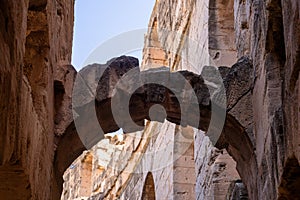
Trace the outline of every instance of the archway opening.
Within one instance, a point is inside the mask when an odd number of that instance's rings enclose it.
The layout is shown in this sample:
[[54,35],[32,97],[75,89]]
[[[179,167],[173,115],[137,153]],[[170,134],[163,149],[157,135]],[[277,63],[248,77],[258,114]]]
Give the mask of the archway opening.
[[148,172],[148,173],[146,177],[144,185],[142,194],[142,198],[140,199],[145,200],[154,200],[156,199],[155,194],[155,186],[153,176],[151,172]]
[[[130,31],[144,28],[146,31],[151,10],[155,1],[151,1],[143,2],[136,0],[129,3],[117,1],[101,2],[96,0],[92,0],[88,2],[80,1],[75,1],[75,17],[74,38],[73,45],[72,64],[78,71],[82,68],[91,52],[100,45],[106,42],[116,35]],[[112,153],[118,153],[123,141],[120,135],[124,132],[121,128],[120,130],[106,135],[103,141],[94,146],[90,151],[86,151],[82,154],[80,153],[85,149],[82,145],[79,151],[71,155],[73,163],[68,167],[64,176],[65,180],[64,188],[63,192],[66,193],[68,189],[70,194],[76,190],[76,184],[71,177],[78,177],[77,181],[81,183],[91,181],[91,191],[88,192],[92,195],[102,190],[98,188],[98,182],[109,161],[114,159]],[[87,166],[86,161],[81,162],[87,153],[94,154],[93,158],[92,167],[88,167],[85,171],[89,170],[93,177],[86,176],[84,177],[80,177],[80,171]],[[123,52],[127,55],[133,55],[141,58],[140,54],[143,47],[142,45],[139,49],[135,49],[130,52]],[[70,131],[71,133],[66,136],[61,136],[70,139],[76,130],[74,123],[72,123],[66,132]],[[54,84],[58,90],[57,97],[61,96],[61,91],[58,84]],[[62,199],[73,199],[70,195],[62,194]],[[81,143],[79,138],[77,137],[73,140],[77,144]],[[78,193],[78,197],[88,195]],[[66,148],[73,148],[69,145],[66,145]],[[59,115],[55,117],[59,121]],[[61,145],[61,138],[58,139]],[[59,170],[59,175],[63,172]],[[113,55],[116,57],[121,55]],[[60,102],[56,102],[58,106]],[[60,148],[56,151],[59,152]]]
[[[227,124],[230,126],[225,128],[227,133],[225,137],[226,137],[227,144],[226,144],[221,148],[228,147],[229,149],[231,154],[234,154],[235,156],[234,158],[240,162],[242,166],[243,164],[242,169],[247,164],[243,161],[245,157],[249,156],[250,158],[252,155],[252,150],[250,146],[247,146],[249,143],[247,135],[244,131],[244,127],[237,122],[236,122],[234,118],[232,118],[232,121],[228,120]],[[203,109],[203,112],[208,111],[202,115],[208,116],[210,111]],[[248,144],[246,145],[241,145],[241,143]],[[232,58],[232,60],[236,60],[234,59]],[[246,153],[243,155],[241,154]],[[111,124],[108,125],[111,126]],[[246,148],[250,147],[249,148],[249,149]]]

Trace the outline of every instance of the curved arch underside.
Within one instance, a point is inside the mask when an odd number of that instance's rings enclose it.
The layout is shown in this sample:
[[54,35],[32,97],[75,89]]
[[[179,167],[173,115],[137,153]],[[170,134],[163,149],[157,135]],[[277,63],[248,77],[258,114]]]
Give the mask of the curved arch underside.
[[[145,71],[140,71],[138,67],[138,61],[131,57],[123,56],[108,62],[108,66],[98,65],[89,66],[81,71],[75,84],[73,99],[74,111],[77,117],[69,126],[60,141],[56,152],[55,165],[58,180],[62,182],[62,176],[67,167],[87,148],[91,147],[103,138],[103,134],[115,131],[121,128],[126,132],[132,132],[142,129],[145,119],[162,122],[166,119],[171,122],[184,126],[188,125],[205,131],[218,148],[226,148],[237,162],[237,166],[242,178],[248,176],[255,171],[255,161],[253,145],[249,137],[252,125],[247,116],[238,111],[239,104],[249,105],[253,79],[252,74],[253,67],[249,59],[243,58],[230,68],[205,66],[200,76],[189,71],[169,72],[168,68],[158,68]],[[185,80],[184,84],[179,81],[180,77]],[[91,74],[97,78],[91,80]],[[241,172],[242,168],[250,170]],[[224,124],[221,128],[217,126]]]

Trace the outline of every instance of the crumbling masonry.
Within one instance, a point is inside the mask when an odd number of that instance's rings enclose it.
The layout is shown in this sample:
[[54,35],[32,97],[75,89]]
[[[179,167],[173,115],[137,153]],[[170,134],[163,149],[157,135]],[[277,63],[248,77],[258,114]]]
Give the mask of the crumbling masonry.
[[[97,145],[82,155],[86,144],[94,145],[96,141],[88,140],[93,134],[93,126],[87,126],[87,144],[81,140],[72,113],[72,93],[77,73],[71,65],[71,56],[74,13],[74,2],[70,0],[51,1],[47,0],[29,0],[21,1],[0,0],[0,109],[0,127],[2,131],[0,138],[0,199],[72,199],[83,197],[94,199],[236,199],[299,199],[300,173],[299,165],[300,155],[300,80],[300,6],[298,0],[271,0],[217,1],[179,0],[171,1],[157,0],[149,24],[149,30],[146,36],[141,69],[137,69],[137,61],[130,57],[120,57],[109,63],[104,77],[99,85],[90,80],[97,92],[91,107],[96,108],[97,119],[106,133],[119,129],[112,117],[110,103],[114,95],[111,87],[130,69],[136,69],[136,78],[154,75],[163,77],[182,75],[195,91],[198,99],[186,99],[188,90],[184,90],[179,97],[191,104],[185,109],[181,110],[170,89],[156,85],[144,85],[131,96],[129,109],[133,120],[139,125],[144,125],[144,130],[136,130],[124,120],[122,127],[126,132],[137,132],[123,135],[121,139],[113,137],[102,139],[102,150]],[[213,104],[224,110],[226,118],[221,134],[217,141],[207,132],[211,118]],[[211,95],[208,81],[218,87],[220,80],[213,78],[217,71],[221,75],[227,102],[224,107],[218,91]],[[80,101],[75,109],[81,118],[91,108],[90,101]],[[150,116],[148,111],[154,103],[165,107],[166,114]],[[95,73],[104,66],[95,64],[85,68],[80,73],[90,77],[88,73]],[[115,86],[124,95],[132,85],[129,78],[127,84]],[[97,159],[96,154],[109,155],[105,165]],[[74,183],[75,171],[83,178]],[[78,156],[79,164],[67,169]],[[199,116],[192,112],[197,104],[200,110]],[[186,42],[185,38],[189,38],[198,44]],[[179,121],[189,113],[184,124]],[[179,34],[166,34],[165,30]],[[114,152],[108,153],[109,148],[114,148]],[[63,190],[63,176],[65,180],[65,190]],[[195,124],[197,116],[201,123]]]

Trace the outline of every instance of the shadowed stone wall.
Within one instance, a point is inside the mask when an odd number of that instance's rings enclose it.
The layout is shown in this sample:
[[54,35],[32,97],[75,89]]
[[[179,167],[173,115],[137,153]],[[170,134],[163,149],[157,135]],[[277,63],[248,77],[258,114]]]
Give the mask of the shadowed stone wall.
[[[143,69],[149,69],[153,63],[157,65],[166,65],[172,71],[186,69],[200,75],[204,65],[212,65],[219,66],[248,61],[250,62],[237,70],[232,70],[229,87],[227,91],[229,107],[227,107],[227,113],[233,116],[243,128],[242,134],[236,134],[232,127],[224,127],[225,136],[218,141],[217,147],[221,148],[225,147],[235,162],[228,155],[225,150],[218,150],[213,147],[203,133],[196,130],[194,145],[195,157],[196,187],[195,191],[197,199],[210,198],[245,198],[246,192],[235,170],[235,165],[251,199],[275,199],[281,196],[289,197],[296,194],[293,189],[298,182],[297,173],[299,158],[298,144],[299,122],[299,71],[297,66],[299,58],[299,3],[295,1],[281,1],[277,0],[265,2],[258,1],[231,1],[227,2],[213,1],[157,1],[149,24],[150,28],[146,37],[143,64]],[[222,184],[215,182],[224,175],[229,182]],[[120,194],[125,194],[134,187],[125,185]],[[170,130],[162,130],[163,135],[177,135]],[[239,96],[238,101],[233,101],[229,96]],[[158,123],[156,122],[149,122],[145,127]],[[132,178],[130,182],[137,183],[136,178]],[[186,36],[194,41],[186,40],[182,35]],[[240,89],[247,85],[246,90]],[[175,180],[176,173],[171,178]],[[291,178],[289,173],[296,177]],[[235,77],[234,73],[241,75]]]
[[[92,198],[104,197],[125,199],[129,197],[141,198],[144,184],[148,171],[153,174],[155,194],[158,198],[193,199],[235,197],[240,193],[240,198],[244,198],[245,190],[239,179],[244,183],[250,199],[298,198],[297,190],[299,183],[300,110],[299,53],[300,38],[299,23],[299,0],[270,0],[264,2],[260,0],[230,1],[200,1],[184,0],[166,1],[157,1],[149,24],[150,28],[146,36],[142,70],[150,69],[153,63],[158,71],[151,71],[158,76],[164,74],[157,67],[164,64],[172,72],[186,70],[191,72],[180,72],[187,78],[208,70],[213,78],[214,72],[219,71],[222,75],[227,94],[227,116],[222,134],[216,144],[217,150],[204,135],[209,121],[210,109],[205,107],[205,101],[201,101],[200,127],[179,128],[178,116],[169,111],[179,106],[175,103],[169,107],[168,120],[154,119],[161,122],[147,121],[145,125],[145,131],[135,133],[130,140],[130,134],[122,141],[117,142],[113,140],[114,145],[120,145],[120,151],[115,152],[108,164],[99,164],[96,157],[86,159],[82,164],[86,180],[82,179],[89,186],[88,176],[95,179],[87,189],[77,194],[86,196],[91,193]],[[75,158],[85,149],[72,122],[71,95],[76,72],[70,64],[73,26],[73,1],[26,0],[21,2],[0,0],[0,48],[1,52],[0,67],[0,125],[2,132],[0,139],[0,180],[9,180],[0,186],[0,196],[6,199],[30,198],[35,199],[59,199],[62,189],[63,173]],[[99,122],[106,124],[106,132],[116,131],[119,127],[110,119],[101,118],[101,114],[109,111],[110,107],[101,101],[101,97],[109,97],[113,93],[104,94],[102,88],[98,88],[97,105]],[[156,102],[152,99],[140,113],[133,109],[134,119],[140,124],[145,119],[150,120],[147,110]],[[141,95],[151,95],[158,87],[145,87]],[[141,105],[145,99],[136,95],[132,105]],[[194,148],[195,169],[191,166],[192,148]],[[114,77],[103,86],[111,86],[118,78]],[[188,140],[189,146],[182,142],[182,137]],[[86,132],[93,131],[93,127],[88,125]],[[187,159],[186,165],[180,164],[181,159]],[[205,64],[219,68],[204,68]],[[178,150],[182,149],[182,144],[186,150],[178,154]],[[126,160],[121,165],[117,158]],[[165,97],[172,97],[171,93],[167,92]],[[165,107],[173,101],[166,101]],[[234,171],[235,165],[239,175]],[[161,91],[169,91],[160,87]]]
[[[70,65],[72,44],[74,10],[73,1],[61,1],[31,0],[19,1],[1,0],[0,5],[0,76],[0,127],[1,131],[0,138],[0,177],[1,181],[0,194],[0,199],[58,199],[60,192],[57,186],[55,172],[53,166],[55,148],[55,137],[64,133],[65,129],[72,120],[71,113],[69,107],[75,69]],[[66,108],[60,108],[59,104]],[[67,109],[68,111],[60,112]],[[57,101],[53,99],[57,97]]]

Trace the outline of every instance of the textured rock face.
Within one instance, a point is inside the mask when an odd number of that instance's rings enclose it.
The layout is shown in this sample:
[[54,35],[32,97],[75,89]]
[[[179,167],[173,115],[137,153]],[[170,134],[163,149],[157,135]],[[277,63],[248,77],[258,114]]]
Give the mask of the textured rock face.
[[[150,22],[150,26],[157,30],[161,50],[166,48],[165,57],[169,62],[170,67],[177,70],[182,68],[201,72],[201,67],[208,64],[225,65],[229,63],[226,59],[238,60],[233,54],[229,55],[229,50],[235,50],[238,57],[248,55],[253,62],[254,69],[253,86],[253,91],[239,91],[244,93],[243,98],[228,112],[233,113],[243,112],[244,119],[236,119],[243,124],[254,148],[248,148],[248,153],[229,147],[227,151],[237,160],[237,167],[243,181],[246,185],[251,199],[275,199],[281,197],[290,198],[290,194],[297,196],[291,187],[286,187],[285,193],[279,185],[287,183],[294,186],[298,181],[294,179],[287,181],[285,173],[295,173],[289,166],[290,159],[295,160],[299,163],[299,107],[299,72],[298,68],[299,52],[299,1],[278,1],[231,1],[227,2],[207,1],[158,1]],[[182,40],[177,40],[171,37],[166,37],[158,30],[167,29],[174,31],[178,31],[197,41],[197,48],[191,48],[191,44],[184,45]],[[245,145],[241,137],[228,143],[234,143],[237,148]],[[197,63],[198,68],[188,66],[184,60],[188,60],[192,63]],[[178,56],[172,55],[172,52],[180,52]],[[202,145],[196,144],[195,149],[199,149]],[[241,154],[241,158],[237,159],[235,154]],[[151,30],[149,38],[151,41]]]
[[[254,70],[251,76],[252,81],[246,82],[241,79],[232,77],[230,86],[233,92],[240,95],[239,101],[233,101],[229,98],[228,114],[236,119],[244,129],[243,134],[232,134],[230,127],[224,129],[231,137],[220,138],[219,147],[226,147],[227,151],[234,158],[240,176],[248,191],[249,199],[256,199],[298,198],[294,188],[299,184],[297,172],[299,168],[299,40],[299,2],[294,0],[284,1],[273,0],[265,2],[259,1],[231,1],[227,2],[205,1],[157,1],[149,24],[150,28],[146,40],[143,63],[143,68],[147,69],[164,65],[170,66],[171,71],[186,69],[199,74],[205,65],[231,65],[237,62],[238,58],[245,56],[250,58]],[[210,178],[203,187],[203,177],[207,175],[201,169],[210,169],[209,166],[220,166],[214,157],[216,150],[209,146],[209,142],[203,142],[202,133],[197,133],[194,144],[196,168],[196,199],[211,198],[212,190],[219,187]],[[228,175],[228,179],[233,182],[228,188],[228,196],[234,198],[244,198],[244,189],[235,179]],[[178,32],[196,40],[196,46],[185,41],[183,37],[176,37],[176,34],[164,34],[164,29]],[[163,134],[168,135],[173,134],[172,130],[162,130]],[[126,186],[122,195],[130,191],[131,186]],[[235,163],[229,160],[227,166],[234,167]],[[239,88],[244,85],[250,86],[245,90]],[[234,174],[234,170],[229,170],[227,174]],[[154,174],[155,189],[159,188],[156,183]],[[244,69],[249,71],[250,64]],[[213,196],[218,197],[218,191]],[[157,198],[161,194],[156,192]],[[152,121],[149,125],[155,126]],[[203,154],[198,153],[205,149]],[[130,181],[137,180],[133,177]],[[229,116],[228,120],[232,120]]]
[[[73,82],[68,76],[76,71],[70,66],[73,26],[73,1],[52,1],[42,0],[10,1],[2,0],[0,5],[0,49],[1,55],[0,66],[0,127],[2,131],[0,138],[0,174],[1,184],[0,195],[1,199],[57,199],[59,192],[56,186],[55,173],[53,169],[54,147],[54,139],[56,134],[62,134],[68,122],[68,111],[61,113],[59,106],[68,104],[66,100],[70,94]],[[54,118],[59,118],[55,124]]]
[[[245,151],[239,152],[245,157],[237,160],[237,167],[248,190],[251,199],[276,199],[278,195],[278,189],[284,173],[286,163],[294,155],[299,163],[299,138],[295,135],[299,134],[299,72],[297,65],[299,54],[299,2],[295,1],[229,1],[228,3],[212,1],[198,1],[194,2],[186,1],[178,1],[174,2],[160,1],[156,6],[158,11],[153,14],[152,20],[157,22],[157,29],[167,28],[180,31],[187,27],[187,36],[197,39],[201,45],[197,48],[183,48],[182,55],[191,59],[198,59],[195,63],[204,65],[208,63],[226,63],[213,60],[222,59],[222,55],[226,55],[227,50],[221,47],[219,41],[228,42],[233,34],[235,37],[235,47],[238,57],[248,54],[253,62],[254,68],[253,92],[246,93],[230,112],[234,113],[243,112],[245,118],[241,122],[246,129],[249,137],[254,147],[246,157]],[[170,66],[174,66],[173,61],[179,66],[188,67],[183,65],[184,61],[177,61],[171,57],[171,62]],[[175,44],[161,35],[160,44]],[[222,30],[223,22],[232,24],[230,29]],[[236,146],[243,146],[242,140],[236,139]],[[233,148],[228,150],[232,156],[238,152]],[[231,37],[224,38],[224,32]],[[217,49],[221,56],[214,53]],[[290,180],[293,186],[296,181]],[[233,16],[225,16],[233,12]],[[201,57],[196,55],[202,51]],[[224,16],[227,20],[221,20]],[[231,46],[229,42],[226,47]],[[176,24],[183,24],[177,27]],[[219,22],[222,26],[218,27]]]
[[[222,76],[227,93],[227,117],[222,135],[215,145],[220,148],[225,148],[235,161],[230,158],[224,149],[220,150],[215,149],[203,133],[190,127],[184,128],[170,123],[146,122],[144,131],[119,143],[121,150],[113,155],[126,161],[121,164],[116,160],[111,160],[107,171],[93,166],[94,160],[90,157],[84,158],[81,172],[87,180],[82,180],[83,187],[78,190],[78,196],[95,195],[90,198],[114,198],[127,199],[131,197],[138,199],[148,196],[153,198],[153,187],[157,198],[189,199],[232,198],[245,198],[245,191],[234,168],[236,167],[251,199],[298,199],[300,146],[300,89],[299,72],[300,60],[299,1],[293,0],[280,1],[276,0],[215,1],[211,0],[197,1],[184,0],[166,1],[157,1],[149,24],[150,28],[146,38],[142,69],[156,68],[165,65],[172,71],[189,70],[181,73],[189,80],[206,70],[212,74],[218,70]],[[76,72],[70,65],[73,16],[73,1],[28,0],[21,2],[1,0],[0,5],[0,67],[0,125],[2,132],[0,139],[0,180],[7,180],[0,187],[1,198],[10,199],[30,198],[35,199],[59,199],[62,182],[62,173],[67,167],[85,148],[76,133],[72,120],[70,107],[73,82]],[[145,114],[153,103],[163,104],[163,100],[168,99],[168,120],[178,124],[178,102],[169,101],[172,95],[164,88],[153,86],[147,86],[138,91],[132,101],[133,105],[147,105],[141,109],[132,109],[136,123],[152,117]],[[103,103],[103,97],[114,97],[110,87],[122,76],[107,76],[114,78],[106,81],[107,93],[102,94],[103,88],[98,88],[97,101],[96,106],[109,111],[110,107]],[[98,111],[98,119],[107,125],[107,133],[118,128],[110,116],[105,120]],[[205,127],[210,115],[210,110],[201,109],[202,130],[207,131]],[[207,94],[199,93],[200,105],[208,105]],[[232,69],[222,68],[204,68],[204,66],[224,66],[233,65]],[[147,72],[165,76],[161,69],[156,69]],[[89,176],[98,177],[91,186]],[[93,126],[89,126],[86,132],[93,133]],[[87,140],[89,145],[99,140],[102,136],[94,141]],[[153,180],[149,182],[149,174],[152,174]],[[84,110],[88,102],[82,102]],[[127,89],[121,87],[120,90],[126,93]],[[189,141],[182,141],[182,136]],[[160,117],[154,119],[162,122]],[[195,139],[191,136],[196,132]]]
[[[78,116],[72,124],[67,129],[58,146],[56,159],[58,169],[62,174],[84,147],[91,147],[97,144],[92,142],[98,142],[100,131],[98,127],[93,125],[91,114],[94,108],[97,118],[96,123],[100,125],[103,134],[115,131],[121,128],[127,133],[137,131],[144,128],[144,120],[159,121],[163,123],[165,119],[178,125],[185,126],[191,126],[204,131],[208,131],[212,127],[221,133],[222,140],[215,139],[213,132],[209,137],[217,142],[217,146],[229,148],[245,154],[235,153],[234,155],[237,160],[247,156],[251,156],[251,152],[248,148],[252,148],[249,138],[247,137],[245,127],[243,127],[244,115],[232,112],[234,115],[229,114],[234,107],[238,102],[251,88],[252,79],[251,76],[253,74],[251,64],[248,59],[242,59],[231,68],[218,68],[205,66],[200,76],[188,71],[182,71],[170,73],[168,68],[158,68],[141,72],[137,66],[137,61],[130,57],[123,56],[115,59],[107,63],[107,65],[90,66],[83,70],[86,75],[81,76],[83,81],[88,78],[87,82],[79,84],[90,87],[84,91],[92,91],[90,100],[86,97],[84,104],[80,99],[78,108],[75,103],[74,109]],[[99,72],[103,71],[103,75],[99,80],[95,95],[89,85],[94,86],[93,79],[90,79],[89,74],[100,75],[94,71]],[[220,131],[214,123],[222,123],[221,115],[223,110],[224,114],[225,131],[222,133],[222,126]],[[156,110],[151,114],[152,105],[161,106],[165,110]],[[242,147],[234,140],[244,140],[244,146]],[[215,113],[220,119],[214,121],[210,119]],[[218,73],[222,74],[224,79],[220,76],[220,80],[212,75]],[[77,99],[76,95],[81,95],[81,86],[78,93],[72,97]],[[83,144],[74,143],[74,141],[78,141],[79,136]],[[128,102],[128,111],[124,110],[124,103],[126,107],[126,102]],[[215,87],[204,84],[205,80]],[[214,106],[217,107],[218,111],[213,110]],[[227,120],[225,120],[226,112],[228,112]],[[115,109],[118,115],[113,115]],[[89,68],[93,72],[87,72]],[[81,127],[86,130],[83,133]],[[226,92],[227,94],[227,105],[226,102]],[[220,85],[224,84],[223,89]]]

